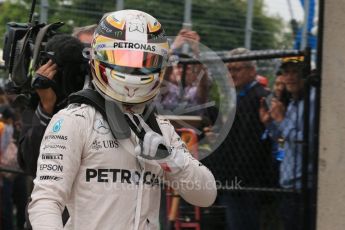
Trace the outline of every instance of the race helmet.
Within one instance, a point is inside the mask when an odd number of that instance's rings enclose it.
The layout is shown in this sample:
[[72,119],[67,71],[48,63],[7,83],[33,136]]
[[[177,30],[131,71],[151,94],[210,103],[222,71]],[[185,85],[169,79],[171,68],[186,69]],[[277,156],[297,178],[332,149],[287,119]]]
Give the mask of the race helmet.
[[146,102],[156,96],[160,88],[168,58],[169,45],[164,30],[159,22],[152,16],[144,12],[136,10],[123,10],[110,13],[103,17],[96,28],[91,46],[91,67],[93,78],[93,83],[95,87],[104,97],[127,104],[137,104]]

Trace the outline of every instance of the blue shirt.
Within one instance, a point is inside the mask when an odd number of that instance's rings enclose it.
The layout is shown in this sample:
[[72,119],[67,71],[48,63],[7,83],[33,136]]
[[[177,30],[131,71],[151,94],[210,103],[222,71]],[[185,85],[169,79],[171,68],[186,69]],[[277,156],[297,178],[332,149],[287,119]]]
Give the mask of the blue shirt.
[[247,95],[247,94],[253,86],[254,87],[258,82],[255,80],[245,85],[241,90],[237,91],[237,104],[241,98]]
[[[272,122],[268,127],[272,136],[275,140],[280,137],[284,138],[284,144],[285,156],[282,161],[280,167],[280,185],[284,188],[290,188],[301,189],[302,166],[303,144],[303,133],[304,119],[303,115],[304,109],[304,100],[292,100],[289,104],[286,112],[284,120],[281,122]],[[309,116],[310,124],[312,124],[314,117],[314,107],[315,91],[312,89],[310,97],[310,112]],[[311,125],[309,131],[311,132],[310,137],[313,131],[313,127]]]

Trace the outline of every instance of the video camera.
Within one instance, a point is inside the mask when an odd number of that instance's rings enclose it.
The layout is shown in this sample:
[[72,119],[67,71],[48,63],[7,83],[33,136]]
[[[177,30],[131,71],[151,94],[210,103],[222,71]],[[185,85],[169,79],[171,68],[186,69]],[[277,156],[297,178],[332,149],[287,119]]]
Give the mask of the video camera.
[[9,93],[20,94],[31,93],[31,82],[33,71],[37,69],[41,59],[45,54],[43,51],[47,41],[56,34],[56,30],[64,24],[61,22],[53,23],[48,25],[35,23],[34,25],[26,24],[22,24],[14,22],[7,23],[3,55],[3,59],[5,62],[5,69],[8,70],[9,78],[9,83],[6,88]]
[[58,22],[50,24],[38,23],[38,21],[32,22],[32,17],[35,5],[35,1],[33,0],[30,13],[29,23],[21,23],[11,22],[7,23],[4,43],[3,58],[5,62],[5,69],[8,71],[9,81],[6,86],[6,91],[11,94],[21,94],[28,95],[33,91],[31,85],[32,77],[35,71],[41,62],[42,59],[49,55],[44,52],[46,42],[56,34],[56,30],[65,24],[62,22]]

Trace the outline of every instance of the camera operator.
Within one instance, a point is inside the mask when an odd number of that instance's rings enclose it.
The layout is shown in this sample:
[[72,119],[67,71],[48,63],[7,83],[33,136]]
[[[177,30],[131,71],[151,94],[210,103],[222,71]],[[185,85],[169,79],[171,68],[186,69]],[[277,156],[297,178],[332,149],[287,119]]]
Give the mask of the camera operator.
[[62,35],[56,35],[47,42],[43,58],[41,58],[41,65],[37,70],[32,85],[36,93],[32,95],[29,108],[24,111],[22,115],[23,121],[23,127],[19,142],[19,148],[18,161],[21,168],[31,175],[35,178],[40,145],[46,128],[52,116],[67,105],[67,97],[70,93],[75,92],[83,88],[85,76],[87,73],[86,62],[82,55],[82,51],[84,46],[78,39],[68,35],[60,34]]

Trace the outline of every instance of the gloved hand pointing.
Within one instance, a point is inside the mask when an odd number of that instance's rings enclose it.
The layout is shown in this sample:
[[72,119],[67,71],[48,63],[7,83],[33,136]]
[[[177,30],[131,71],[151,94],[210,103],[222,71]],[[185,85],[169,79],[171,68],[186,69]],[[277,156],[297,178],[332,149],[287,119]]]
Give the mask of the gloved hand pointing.
[[179,151],[175,147],[168,146],[163,136],[153,131],[145,122],[141,116],[137,114],[127,115],[134,124],[140,123],[135,128],[139,126],[139,128],[143,128],[146,134],[143,135],[139,134],[135,131],[138,137],[144,140],[139,140],[139,144],[135,148],[135,154],[149,160],[155,160],[166,172],[175,173],[179,171],[183,168],[184,162],[184,158],[183,153]]

